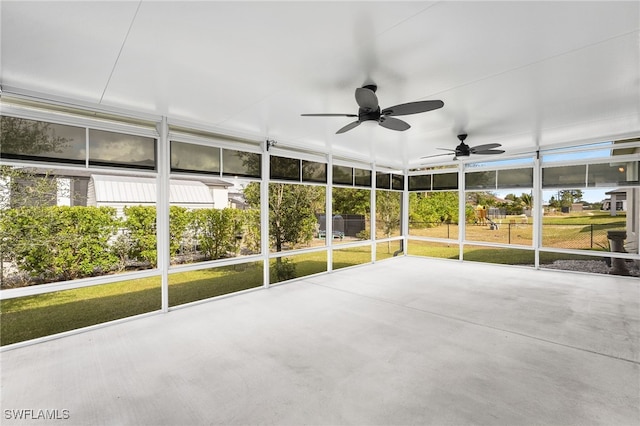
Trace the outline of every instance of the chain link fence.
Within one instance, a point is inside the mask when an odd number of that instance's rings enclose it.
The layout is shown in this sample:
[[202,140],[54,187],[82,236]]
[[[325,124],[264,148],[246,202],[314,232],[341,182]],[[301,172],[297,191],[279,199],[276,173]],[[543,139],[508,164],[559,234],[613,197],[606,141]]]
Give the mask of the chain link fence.
[[544,224],[542,232],[542,246],[547,247],[574,249],[588,249],[610,251],[609,242],[607,232],[615,230],[623,232],[626,228],[624,224],[616,223],[611,224]]
[[[624,231],[626,225],[619,223],[601,224],[544,224],[542,231],[542,246],[547,247],[586,250],[597,250],[610,251],[609,242],[607,232],[613,230]],[[498,219],[485,224],[467,224],[465,228],[466,232],[465,239],[469,241],[488,242],[507,244],[532,245],[533,241],[533,223],[523,223],[518,220],[502,220]],[[457,223],[435,222],[410,222],[410,235],[436,238],[453,239],[458,239],[459,227]]]

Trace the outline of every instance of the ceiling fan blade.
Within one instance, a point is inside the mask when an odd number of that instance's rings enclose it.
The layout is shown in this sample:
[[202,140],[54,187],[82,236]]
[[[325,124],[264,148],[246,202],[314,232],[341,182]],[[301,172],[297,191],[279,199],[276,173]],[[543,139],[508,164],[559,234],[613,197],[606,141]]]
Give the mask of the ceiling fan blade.
[[490,144],[486,144],[475,146],[470,148],[471,153],[479,151],[488,150],[500,147],[502,145],[497,143],[496,143],[492,143]]
[[356,114],[343,114],[335,113],[337,114],[329,113],[321,113],[317,114],[301,114],[301,116],[317,116],[336,117],[358,117],[358,115]]
[[336,134],[340,134],[350,130],[360,125],[362,123],[359,121],[354,121],[343,127],[336,132]]
[[501,154],[505,152],[504,150],[490,150],[492,149],[488,150],[472,151],[471,152],[472,154],[485,155],[492,155]]
[[431,100],[429,101],[421,101],[401,104],[386,108],[380,112],[382,115],[393,116],[403,115],[407,115],[425,112],[441,108],[445,104],[440,100]]
[[412,127],[407,123],[401,120],[390,117],[380,117],[379,124],[383,127],[393,130],[400,131],[404,131]]
[[357,88],[355,92],[355,97],[359,107],[364,109],[373,111],[378,109],[378,100],[375,92],[367,88]]
[[444,150],[453,152],[457,151],[455,149],[439,148],[435,148],[439,150]]
[[450,155],[454,154],[454,152],[450,152],[452,153],[438,154],[427,156],[420,157],[420,159],[423,159],[437,157],[441,156]]

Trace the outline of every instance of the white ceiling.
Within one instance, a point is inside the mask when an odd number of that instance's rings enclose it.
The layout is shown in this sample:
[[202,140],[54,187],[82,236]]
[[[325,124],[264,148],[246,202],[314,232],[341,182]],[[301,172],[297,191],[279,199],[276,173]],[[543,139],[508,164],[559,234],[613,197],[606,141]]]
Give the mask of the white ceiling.
[[[456,133],[467,132],[469,146],[497,142],[509,153],[569,143],[640,135],[640,1],[538,2],[381,1],[331,2],[113,1],[107,2],[1,1],[1,84],[5,90],[31,91],[53,97],[73,98],[85,103],[164,116],[233,135],[276,140],[280,146],[300,147],[400,168],[425,163],[419,157],[444,153],[436,148],[453,148],[457,145]],[[376,83],[381,107],[419,100],[442,99],[446,105],[437,111],[401,117],[413,126],[403,133],[365,124],[340,136],[334,133],[353,119],[336,117],[300,117],[301,113],[358,113],[353,91],[366,83]],[[447,156],[426,161],[448,161]]]

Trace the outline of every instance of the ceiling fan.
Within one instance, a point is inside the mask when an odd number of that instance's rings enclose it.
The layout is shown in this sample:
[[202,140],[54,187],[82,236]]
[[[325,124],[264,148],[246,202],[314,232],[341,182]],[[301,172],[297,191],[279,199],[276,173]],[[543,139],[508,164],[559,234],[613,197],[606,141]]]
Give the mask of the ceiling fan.
[[485,155],[492,155],[501,154],[505,152],[504,150],[494,149],[501,146],[501,144],[495,143],[480,145],[473,147],[471,147],[464,142],[468,135],[466,134],[460,134],[456,137],[460,140],[460,144],[454,149],[436,148],[442,150],[451,151],[451,153],[433,155],[420,158],[429,158],[446,155],[454,154],[454,160],[460,157],[468,157],[472,154]]
[[377,86],[371,84],[356,89],[355,94],[356,101],[359,106],[358,114],[338,114],[331,113],[309,114],[300,114],[303,116],[348,117],[357,117],[357,120],[350,123],[340,129],[335,133],[340,134],[350,130],[358,126],[365,121],[377,121],[380,126],[393,130],[400,131],[404,131],[410,128],[409,124],[402,120],[392,117],[395,116],[407,115],[426,112],[444,107],[444,103],[440,100],[419,101],[401,104],[386,108],[381,110],[379,106],[376,94]]

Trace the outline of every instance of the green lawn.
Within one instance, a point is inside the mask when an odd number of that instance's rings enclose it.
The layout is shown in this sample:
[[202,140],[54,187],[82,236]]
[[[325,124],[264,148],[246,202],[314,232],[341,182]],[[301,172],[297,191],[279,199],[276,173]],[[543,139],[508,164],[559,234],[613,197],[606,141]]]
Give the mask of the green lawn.
[[[161,293],[159,276],[101,285],[4,300],[0,302],[0,344],[5,345],[63,332],[161,309]],[[169,274],[169,306],[176,306],[182,304],[261,286],[263,279],[262,262],[251,263]],[[295,266],[295,278],[327,271],[326,252],[309,253],[286,256]],[[370,262],[371,252],[369,247],[336,250],[337,257],[334,261],[334,269]],[[277,282],[272,268],[271,283]]]
[[[114,283],[0,301],[0,344],[4,345],[84,327],[161,309],[161,293],[159,276]],[[173,306],[252,288],[262,286],[262,271],[261,262],[173,274],[169,275],[169,305]]]
[[[607,246],[607,230],[624,230],[626,226],[626,217],[623,211],[617,216],[613,217],[607,212],[595,212],[582,212],[562,215],[544,216],[543,221],[542,239],[544,247],[592,250],[604,250]],[[520,216],[508,217],[494,220],[499,224],[497,229],[493,229],[488,225],[479,225],[469,224],[465,227],[466,233],[466,240],[470,241],[524,245],[532,246],[533,238],[533,223],[531,218],[527,218],[527,223],[522,223]],[[454,224],[443,224],[428,228],[411,228],[410,235],[427,237],[457,239],[458,235],[458,226]]]
[[0,301],[0,344],[4,345],[62,332],[161,309],[160,277],[152,277],[96,286],[61,291]]

